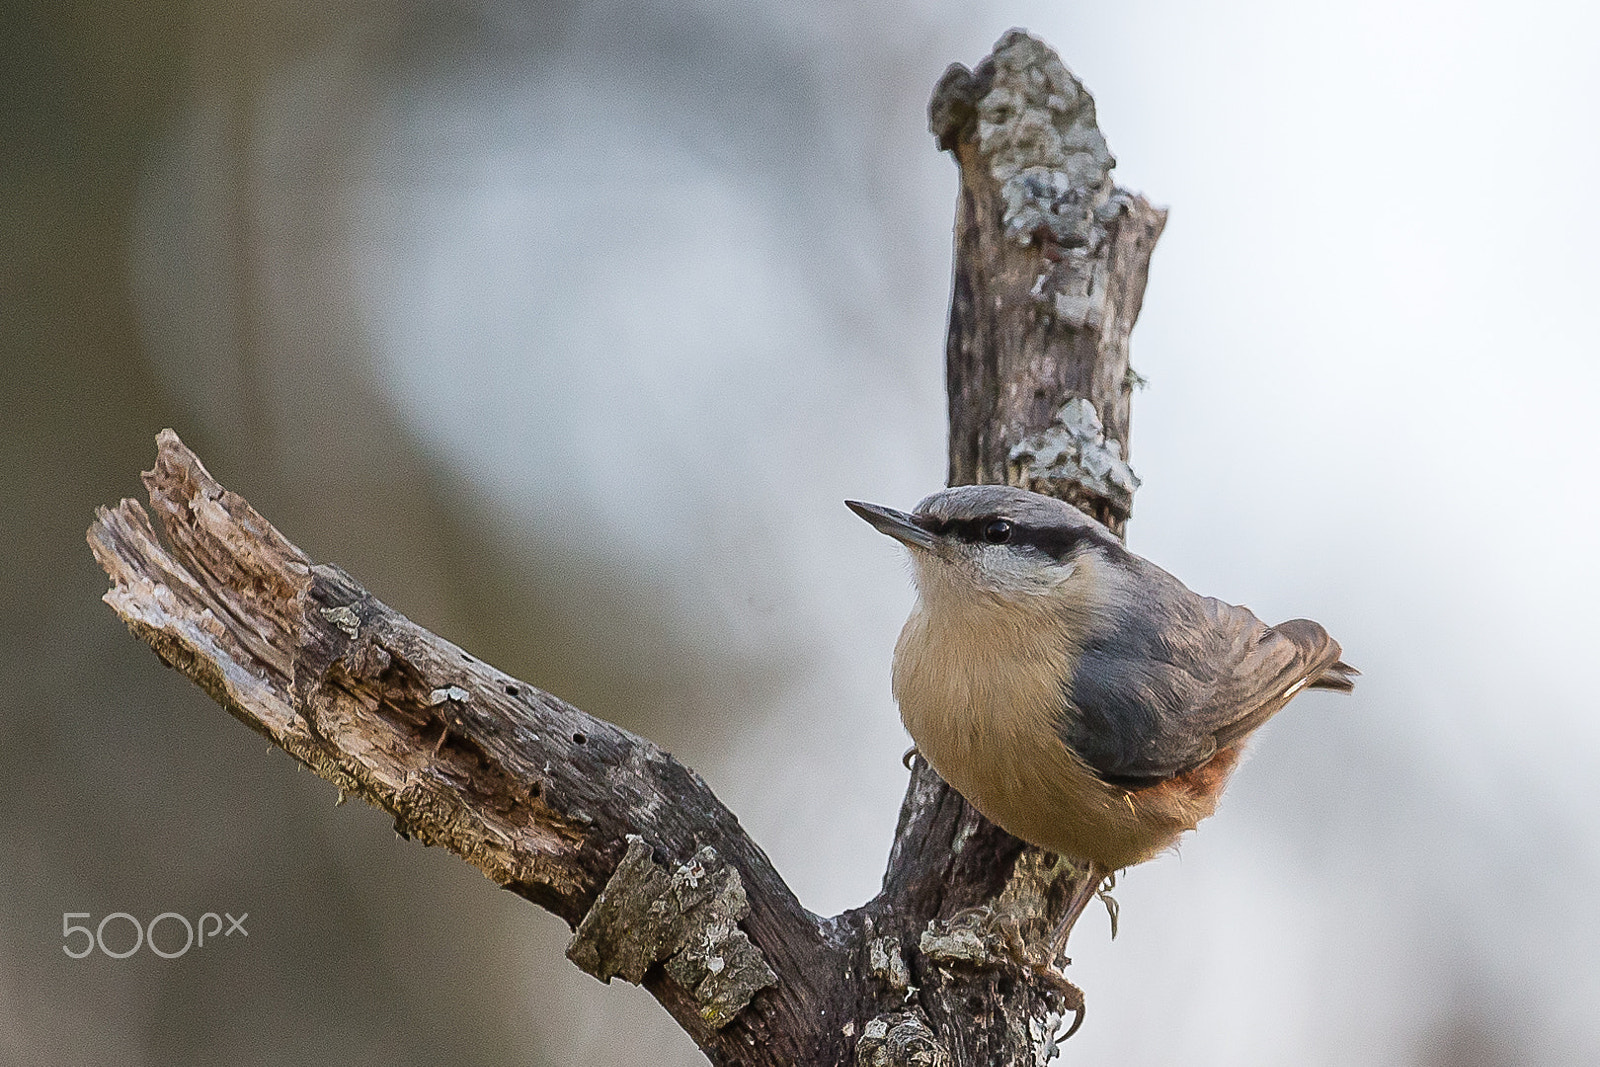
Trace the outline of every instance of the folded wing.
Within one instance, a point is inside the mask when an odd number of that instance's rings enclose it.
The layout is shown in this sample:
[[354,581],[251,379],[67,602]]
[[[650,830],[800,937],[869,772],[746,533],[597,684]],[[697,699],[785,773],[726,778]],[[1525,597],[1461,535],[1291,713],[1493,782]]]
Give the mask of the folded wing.
[[1106,781],[1132,790],[1154,785],[1200,766],[1222,748],[1241,742],[1305,687],[1350,692],[1356,671],[1340,660],[1341,648],[1317,622],[1299,619],[1268,627],[1249,610],[1195,594],[1165,572],[1140,560],[1146,571],[1122,587],[1130,592],[1128,599],[1110,598],[1099,626],[1083,650],[1064,694],[1067,706],[1057,729],[1062,739]]

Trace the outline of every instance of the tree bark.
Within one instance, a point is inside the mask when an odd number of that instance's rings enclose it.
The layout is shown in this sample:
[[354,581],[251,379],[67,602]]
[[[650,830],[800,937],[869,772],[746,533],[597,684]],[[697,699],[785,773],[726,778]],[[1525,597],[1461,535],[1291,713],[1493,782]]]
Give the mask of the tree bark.
[[[864,906],[827,920],[805,911],[761,850],[697,775],[652,744],[491,667],[383,605],[336,567],[315,564],[236,494],[222,488],[170,429],[159,436],[157,465],[144,478],[166,547],[136,500],[100,511],[88,540],[114,585],[104,598],[139,637],[236,716],[335,785],[390,812],[400,834],[449,848],[502,886],[559,915],[576,929],[567,956],[590,974],[642,983],[717,1064],[1044,1064],[1081,1000],[1028,962],[1042,951],[1079,874],[1068,861],[1022,844],[983,819],[919,760],[915,763],[881,892]],[[1126,349],[1164,213],[1109,183],[1112,160],[1095,125],[1093,101],[1044,44],[1013,30],[974,71],[952,66],[929,106],[933,132],[962,168],[948,353],[951,482],[1010,482],[1069,498],[1121,530],[1137,483],[1126,463],[1131,384]]]

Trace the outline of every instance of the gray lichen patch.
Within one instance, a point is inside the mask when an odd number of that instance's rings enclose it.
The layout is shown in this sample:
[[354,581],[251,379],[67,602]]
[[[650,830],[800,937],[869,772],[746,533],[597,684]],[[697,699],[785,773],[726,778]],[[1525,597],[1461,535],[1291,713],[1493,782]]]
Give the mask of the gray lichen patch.
[[1060,1054],[1064,1041],[1070,1037],[1076,1025],[1058,1012],[1051,1011],[1041,1017],[1028,1020],[1028,1031],[1034,1057],[1034,1067],[1050,1067]]
[[942,77],[929,104],[930,128],[947,151],[963,141],[972,141],[992,178],[1001,191],[1005,232],[1025,245],[1045,234],[1063,249],[1092,248],[1119,207],[1108,203],[1114,192],[1109,176],[1116,163],[1098,127],[1093,98],[1048,45],[1015,28],[1004,35],[974,72],[954,63]]
[[965,910],[946,920],[931,920],[920,935],[918,947],[921,954],[936,963],[946,965],[956,964],[982,968],[993,967],[1014,956],[1007,943],[1006,928],[1015,924],[1010,917],[988,904]]
[[868,945],[868,972],[870,976],[883,982],[895,991],[905,992],[910,986],[910,974],[898,940],[893,937],[885,936],[872,939]]
[[1013,485],[1062,497],[1061,486],[1073,486],[1108,501],[1123,517],[1131,512],[1132,500],[1140,482],[1122,455],[1119,442],[1107,439],[1099,415],[1090,400],[1075,397],[1060,408],[1051,426],[1013,446],[1008,454],[1011,479]]
[[360,617],[352,608],[346,605],[320,609],[321,615],[328,621],[336,626],[348,636],[353,639],[359,635],[360,623]]
[[986,91],[975,101],[976,144],[1003,196],[1005,233],[1025,244],[1043,232],[1065,249],[1092,247],[1103,232],[1098,213],[1112,192],[1110,173],[1116,163],[1098,127],[1093,98],[1047,45],[1022,31],[1012,30],[1001,38],[988,61],[990,77]]
[[1036,235],[1047,233],[1059,247],[1096,249],[1104,230],[1096,226],[1093,197],[1100,190],[1073,185],[1069,173],[1042,167],[1030,167],[1007,179],[1001,186],[1006,233],[1024,245],[1031,243]]
[[740,875],[708,845],[670,872],[653,860],[651,847],[636,835],[629,835],[626,853],[579,926],[566,952],[570,961],[605,982],[617,975],[637,985],[652,965],[663,961],[668,975],[697,1000],[702,1019],[715,1029],[726,1025],[760,989],[776,984],[777,978],[758,949],[737,925],[750,911]]
[[856,1049],[855,1062],[858,1067],[945,1067],[951,1062],[949,1054],[926,1023],[915,1015],[908,1013],[894,1013],[876,1017],[866,1023]]

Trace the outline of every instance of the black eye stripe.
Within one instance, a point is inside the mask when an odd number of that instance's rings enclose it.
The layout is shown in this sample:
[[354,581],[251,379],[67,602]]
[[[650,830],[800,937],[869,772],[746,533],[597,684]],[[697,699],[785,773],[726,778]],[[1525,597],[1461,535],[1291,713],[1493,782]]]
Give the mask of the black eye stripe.
[[917,515],[916,521],[927,530],[937,536],[948,536],[967,543],[977,543],[981,541],[983,527],[995,517],[987,516],[978,518],[949,520]]
[[1083,527],[1053,527],[1045,528],[1017,527],[1012,534],[1012,544],[1033,548],[1042,554],[1058,561],[1062,561],[1082,544],[1098,540],[1091,529]]
[[937,536],[947,536],[969,544],[989,544],[984,532],[996,521],[1009,521],[1011,528],[1005,543],[1011,546],[1031,548],[1043,555],[1058,561],[1064,560],[1073,550],[1085,542],[1101,544],[1120,549],[1120,545],[1091,526],[1030,526],[1004,515],[987,515],[974,518],[941,519],[918,514],[916,523]]

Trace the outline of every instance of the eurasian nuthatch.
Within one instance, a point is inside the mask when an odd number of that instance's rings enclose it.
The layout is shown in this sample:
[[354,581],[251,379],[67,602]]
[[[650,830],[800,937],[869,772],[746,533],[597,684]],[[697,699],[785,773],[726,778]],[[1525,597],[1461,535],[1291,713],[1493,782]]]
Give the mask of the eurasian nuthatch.
[[1104,875],[1155,856],[1213,812],[1246,738],[1304,688],[1351,691],[1356,671],[1340,660],[1341,648],[1319,624],[1303,619],[1267,626],[1249,610],[1195,594],[1167,572],[1131,553],[1099,522],[1060,500],[1011,487],[961,486],[934,493],[907,514],[877,505],[846,502],[857,515],[910,548],[918,600],[899,638],[893,661],[893,691],[917,752],[983,815],[1019,839],[1092,865],[1089,889],[1069,909],[1067,930]]

